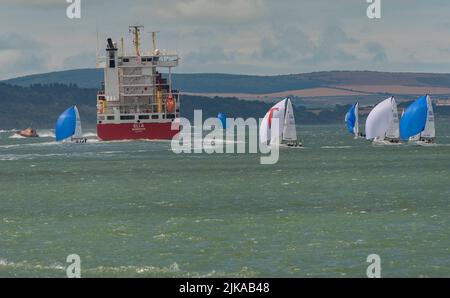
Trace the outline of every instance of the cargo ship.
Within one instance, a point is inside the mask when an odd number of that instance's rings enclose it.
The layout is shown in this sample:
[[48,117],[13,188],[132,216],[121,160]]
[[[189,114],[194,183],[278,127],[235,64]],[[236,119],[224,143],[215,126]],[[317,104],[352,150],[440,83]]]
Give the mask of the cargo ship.
[[97,59],[97,68],[104,68],[104,82],[102,88],[97,95],[97,135],[100,140],[108,141],[115,140],[136,140],[140,139],[157,140],[170,140],[178,133],[179,129],[172,129],[172,122],[180,116],[180,96],[178,91],[172,89],[172,68],[177,67],[180,59],[177,54],[172,54],[161,51],[156,47],[156,32],[152,32],[152,49],[147,53],[141,52],[140,34],[144,26],[130,26],[129,30],[133,37],[133,54],[126,54],[124,47],[124,41],[122,37],[120,49],[111,37],[107,39],[106,55],[101,59]]

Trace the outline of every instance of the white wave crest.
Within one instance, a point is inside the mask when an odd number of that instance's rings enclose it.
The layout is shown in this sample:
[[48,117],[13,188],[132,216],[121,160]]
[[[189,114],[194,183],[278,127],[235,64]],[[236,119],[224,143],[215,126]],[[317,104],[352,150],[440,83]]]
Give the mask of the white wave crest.
[[40,130],[42,131],[38,131],[38,133],[39,137],[44,138],[55,138],[55,132],[52,130]]
[[88,133],[83,133],[83,137],[88,137],[86,138],[93,137],[97,138],[97,134],[93,132],[86,132]]
[[9,137],[11,139],[23,139],[27,138],[18,134],[15,134]]

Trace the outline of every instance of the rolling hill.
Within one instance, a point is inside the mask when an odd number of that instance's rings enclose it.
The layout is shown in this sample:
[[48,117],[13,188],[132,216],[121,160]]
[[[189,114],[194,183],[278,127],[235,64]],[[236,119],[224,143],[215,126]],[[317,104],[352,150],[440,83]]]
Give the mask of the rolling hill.
[[[382,93],[386,93],[385,89],[389,86],[389,94],[420,94],[424,92],[443,94],[450,94],[450,74],[406,73],[391,73],[364,71],[333,71],[329,72],[320,72],[272,76],[237,75],[227,74],[173,74],[174,87],[186,93],[199,94],[210,94],[217,95],[224,94],[231,95],[236,94],[257,96],[309,90],[305,95],[309,97],[343,96],[343,92],[352,92],[360,96]],[[27,86],[35,84],[49,84],[53,83],[68,84],[75,84],[81,88],[99,88],[103,79],[102,69],[79,69],[26,76],[7,80],[2,82],[14,85]],[[412,87],[417,89],[407,90]]]

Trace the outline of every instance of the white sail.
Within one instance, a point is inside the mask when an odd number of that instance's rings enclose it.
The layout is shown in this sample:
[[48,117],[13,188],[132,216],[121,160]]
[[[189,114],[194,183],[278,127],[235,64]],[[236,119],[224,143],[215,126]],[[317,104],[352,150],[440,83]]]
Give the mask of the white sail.
[[267,112],[265,116],[261,122],[260,125],[259,135],[259,139],[260,143],[262,143],[266,144],[270,139],[270,130],[268,122],[269,114],[269,112]]
[[[270,141],[271,144],[280,144],[283,131],[286,101],[288,99],[284,99],[272,107],[266,114],[261,123],[260,128],[260,142],[263,143]],[[271,128],[271,124],[273,119],[277,119],[279,124],[279,129],[272,135]]]
[[73,136],[75,138],[80,138],[82,137],[82,133],[81,122],[79,112],[76,106],[74,108],[76,116],[76,121],[75,132]]
[[359,136],[359,103],[356,103],[355,108],[355,125],[354,130],[355,138],[358,138]]
[[[272,119],[278,119],[279,127],[279,131],[271,135],[271,139],[270,143],[273,144],[281,144],[285,115],[286,99],[284,99],[273,107],[271,110],[272,112]],[[270,124],[271,120],[269,117],[269,122]]]
[[296,141],[297,139],[297,133],[296,129],[295,118],[293,109],[292,104],[290,99],[287,100],[287,101],[285,118],[283,131],[283,135],[282,139],[286,141]]
[[384,139],[386,133],[391,125],[393,118],[393,107],[392,102],[393,98],[391,97],[376,105],[375,107],[369,114],[366,121],[366,137],[368,140],[378,138]]
[[429,96],[427,96],[427,116],[426,125],[424,130],[421,134],[421,137],[424,138],[431,139],[435,138],[435,120],[433,108],[431,100]]
[[398,115],[398,111],[396,102],[394,98],[393,97],[391,102],[392,106],[391,111],[392,115],[392,119],[389,127],[387,131],[386,132],[385,137],[391,139],[399,139],[400,137],[399,119]]

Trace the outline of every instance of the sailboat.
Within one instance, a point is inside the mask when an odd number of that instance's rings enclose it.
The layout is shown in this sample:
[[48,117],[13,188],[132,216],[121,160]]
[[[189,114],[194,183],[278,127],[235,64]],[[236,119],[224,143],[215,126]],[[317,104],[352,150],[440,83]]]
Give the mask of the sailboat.
[[287,146],[292,147],[301,147],[302,145],[298,142],[297,135],[296,125],[295,120],[294,111],[290,98],[287,98],[285,118],[283,130],[282,140]]
[[399,120],[397,106],[396,102],[394,97],[390,97],[379,103],[369,114],[366,121],[366,139],[373,140],[373,144],[383,145],[400,144],[400,137]]
[[429,96],[425,95],[417,100],[408,107],[404,112],[401,119],[400,126],[401,138],[409,141],[410,144],[423,145],[433,144],[435,139],[435,118],[431,100]]
[[[272,145],[284,145],[290,147],[303,147],[303,145],[298,141],[293,106],[290,98],[286,98],[275,105],[267,112],[261,123],[260,130],[260,142]],[[278,119],[279,126],[278,131],[276,131],[272,134],[272,119]]]
[[57,120],[56,125],[56,141],[61,142],[83,143],[87,143],[87,138],[82,136],[81,122],[79,112],[76,106],[72,106],[62,113]]
[[357,139],[360,137],[364,137],[364,136],[361,132],[360,134],[359,123],[359,103],[355,103],[350,109],[345,116],[345,123],[346,121],[348,131],[352,134],[353,134],[355,139]]
[[226,118],[225,114],[221,113],[219,113],[217,117],[221,123],[222,124],[222,128],[225,129],[227,128],[227,116]]

